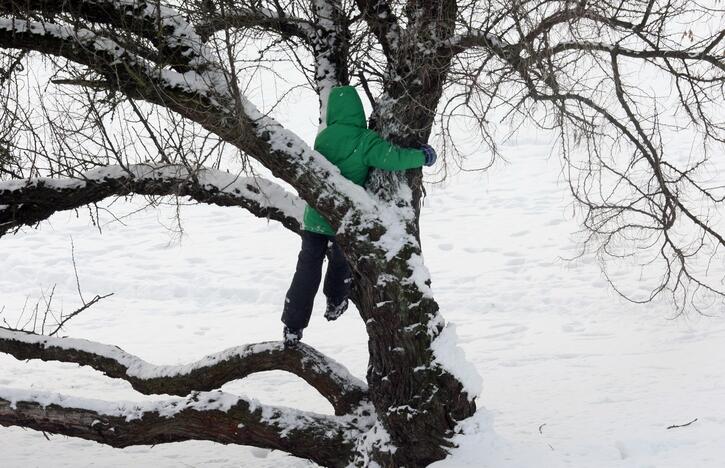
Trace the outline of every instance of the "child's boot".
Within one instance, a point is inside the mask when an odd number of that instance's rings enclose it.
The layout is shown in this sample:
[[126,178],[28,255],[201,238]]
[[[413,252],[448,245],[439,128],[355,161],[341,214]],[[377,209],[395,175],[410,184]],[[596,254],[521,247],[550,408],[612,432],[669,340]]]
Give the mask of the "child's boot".
[[340,317],[343,313],[347,310],[349,301],[348,301],[347,297],[340,302],[335,302],[328,299],[327,302],[327,307],[324,316],[328,321],[333,321]]
[[303,333],[302,329],[292,329],[284,325],[283,333],[283,337],[284,345],[287,347],[293,348],[297,346],[301,339],[302,339]]

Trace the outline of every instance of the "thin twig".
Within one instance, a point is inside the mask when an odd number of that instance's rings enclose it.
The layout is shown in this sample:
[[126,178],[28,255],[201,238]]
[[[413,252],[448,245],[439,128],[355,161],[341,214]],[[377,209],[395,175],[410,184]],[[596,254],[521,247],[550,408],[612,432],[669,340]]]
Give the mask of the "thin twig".
[[76,283],[78,293],[81,300],[84,305],[86,304],[82,294],[79,278],[75,256],[74,252],[75,252],[73,239],[71,235],[70,241],[71,239],[71,252],[72,262]]
[[672,425],[667,427],[666,429],[668,430],[676,428],[680,428],[689,426],[695,422],[698,421],[698,418],[696,418],[691,421],[685,424],[679,425]]
[[58,333],[67,322],[100,301],[113,295],[115,293],[111,293],[102,296],[96,295],[90,302],[86,303],[80,308],[72,312],[61,320],[56,327],[48,336],[53,336]]

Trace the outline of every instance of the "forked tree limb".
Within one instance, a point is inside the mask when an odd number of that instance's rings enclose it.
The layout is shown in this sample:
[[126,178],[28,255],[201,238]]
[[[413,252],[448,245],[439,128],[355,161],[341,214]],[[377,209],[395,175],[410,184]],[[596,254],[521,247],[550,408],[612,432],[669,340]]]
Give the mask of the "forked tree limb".
[[273,33],[284,38],[296,38],[310,44],[315,34],[315,25],[306,19],[292,16],[281,10],[275,11],[260,6],[251,7],[242,3],[229,1],[225,8],[219,8],[210,1],[209,6],[203,13],[204,17],[197,21],[196,28],[202,38],[207,38],[220,31],[239,29],[255,29]]
[[390,4],[387,0],[354,0],[357,6],[370,29],[376,37],[384,52],[388,61],[393,61],[396,56],[397,48],[402,33],[400,24],[398,19],[394,13]]
[[257,217],[275,220],[294,232],[299,234],[305,202],[275,183],[258,177],[241,177],[218,170],[203,168],[192,171],[181,165],[154,166],[141,164],[124,168],[120,166],[107,166],[87,172],[76,179],[27,179],[0,181],[0,236],[19,226],[36,224],[59,211],[75,209],[113,196],[144,195],[167,196],[188,196],[199,202],[224,206],[241,206]]
[[282,450],[291,454],[313,460],[325,466],[347,466],[352,458],[356,439],[370,427],[374,418],[371,413],[351,415],[343,417],[327,416],[286,408],[263,405],[255,401],[220,392],[196,393],[185,398],[156,402],[110,402],[70,397],[57,394],[0,388],[0,426],[17,426],[94,441],[117,448],[140,445],[151,445],[192,440],[206,440],[224,444],[235,444]]
[[185,396],[195,391],[208,391],[217,389],[229,382],[263,371],[280,370],[295,374],[306,381],[331,403],[337,415],[348,414],[360,406],[367,397],[367,385],[354,377],[340,364],[311,347],[301,343],[296,349],[287,348],[280,342],[268,342],[236,347],[211,355],[189,365],[161,366],[153,365],[116,347],[79,339],[59,338],[0,328],[0,352],[6,353],[18,359],[35,359],[75,363],[95,369],[110,377],[126,380],[136,390],[144,394],[168,394]]

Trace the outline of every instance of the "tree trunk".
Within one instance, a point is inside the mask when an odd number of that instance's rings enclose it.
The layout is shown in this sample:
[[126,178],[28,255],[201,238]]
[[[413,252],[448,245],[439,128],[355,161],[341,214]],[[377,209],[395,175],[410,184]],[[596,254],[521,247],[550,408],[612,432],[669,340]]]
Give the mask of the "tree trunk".
[[[421,466],[443,458],[456,422],[473,415],[476,409],[473,396],[466,393],[460,380],[436,363],[431,344],[443,329],[444,321],[428,288],[427,271],[423,266],[419,226],[422,191],[422,170],[411,170],[403,174],[376,172],[367,187],[397,206],[409,206],[415,215],[407,222],[406,231],[417,239],[417,245],[407,245],[392,259],[368,257],[356,252],[357,266],[358,304],[370,338],[369,344],[370,362],[367,374],[371,398],[398,451],[378,460],[386,466]],[[435,39],[452,35],[456,6],[454,1],[432,2],[409,2],[412,33],[408,35],[409,41],[401,44],[397,55],[408,58],[389,65],[388,74],[398,79],[387,79],[383,97],[372,120],[376,130],[386,138],[402,146],[417,147],[428,140],[450,62],[450,56],[436,52],[420,53],[422,44],[435,43]],[[415,14],[424,9],[425,15]]]
[[367,326],[370,359],[367,376],[370,398],[398,451],[379,461],[386,466],[420,466],[445,458],[445,447],[451,444],[445,439],[452,435],[456,422],[472,415],[475,411],[475,404],[456,378],[437,364],[431,348],[432,341],[441,333],[443,326],[437,303],[430,297],[424,297],[417,287],[410,287],[411,270],[408,261],[420,252],[409,249],[387,262],[382,259],[357,265],[357,270],[366,269],[364,277],[357,277],[360,293],[360,312]]

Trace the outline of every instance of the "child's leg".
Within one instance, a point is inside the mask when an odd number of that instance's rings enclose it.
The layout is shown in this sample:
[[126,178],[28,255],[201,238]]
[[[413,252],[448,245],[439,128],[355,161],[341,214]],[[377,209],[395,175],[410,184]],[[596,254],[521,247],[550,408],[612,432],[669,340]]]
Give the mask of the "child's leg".
[[319,288],[322,265],[328,242],[330,237],[303,230],[302,235],[302,245],[292,283],[286,295],[282,318],[285,325],[291,329],[303,329],[308,325],[313,306],[315,296]]
[[333,239],[329,257],[329,263],[326,273],[323,291],[329,302],[337,306],[349,297],[352,278],[352,274],[347,261],[344,256],[341,249]]

